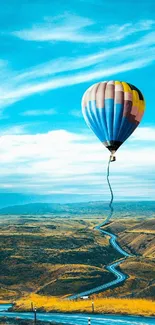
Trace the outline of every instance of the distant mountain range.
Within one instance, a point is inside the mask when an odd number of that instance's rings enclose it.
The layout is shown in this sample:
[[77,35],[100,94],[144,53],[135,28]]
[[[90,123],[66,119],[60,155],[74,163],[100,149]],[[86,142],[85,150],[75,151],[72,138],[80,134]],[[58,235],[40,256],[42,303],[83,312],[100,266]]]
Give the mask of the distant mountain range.
[[93,200],[99,201],[101,196],[93,198],[90,194],[88,199],[88,195],[82,194],[68,194],[62,193],[64,194],[59,193],[49,194],[44,194],[24,193],[18,193],[12,192],[14,193],[4,192],[0,192],[0,209],[5,207],[19,205],[34,203],[38,202],[39,203],[46,203],[50,202],[57,203],[65,204],[69,202],[72,203],[76,202],[80,202],[95,201]]
[[[46,215],[48,214],[58,216],[62,216],[66,217],[76,215],[99,215],[103,214],[104,215],[108,213],[109,207],[107,202],[97,201],[95,202],[91,202],[73,203],[68,204],[48,203],[34,203],[19,205],[10,206],[0,209],[0,215]],[[123,216],[127,217],[142,216],[148,216],[152,217],[155,216],[155,201],[142,201],[140,202],[118,202],[114,203],[115,216]]]

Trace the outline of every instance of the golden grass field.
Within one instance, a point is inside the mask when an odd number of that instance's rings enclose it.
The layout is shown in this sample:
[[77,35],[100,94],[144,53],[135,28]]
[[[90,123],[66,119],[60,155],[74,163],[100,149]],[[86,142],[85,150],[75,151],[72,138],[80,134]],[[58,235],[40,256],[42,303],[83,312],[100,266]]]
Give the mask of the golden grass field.
[[[94,226],[100,222],[99,218],[87,218],[81,219],[77,218],[43,218],[33,217],[15,218],[10,224],[10,218],[5,218],[5,222],[1,220],[0,242],[1,271],[0,282],[0,303],[5,302],[16,302],[14,309],[21,310],[30,310],[31,302],[35,304],[38,309],[50,311],[71,312],[91,312],[91,307],[92,300],[82,300],[71,302],[61,299],[65,296],[83,291],[94,287],[102,283],[106,283],[113,279],[113,275],[106,270],[105,266],[110,263],[122,257],[110,246],[108,237],[103,236],[97,231],[93,230]],[[112,288],[106,291],[93,296],[96,313],[128,314],[150,316],[155,314],[155,303],[153,301],[155,294],[155,286],[154,282],[155,274],[155,239],[153,234],[155,226],[154,219],[147,220],[127,219],[113,220],[105,229],[118,235],[118,240],[121,246],[129,252],[133,253],[134,257],[127,259],[119,268],[130,277],[120,286]]]
[[155,316],[155,302],[150,300],[142,299],[128,299],[106,298],[102,298],[91,300],[92,299],[84,300],[72,301],[60,299],[54,297],[42,296],[35,294],[31,294],[23,298],[19,299],[16,303],[15,309],[18,310],[27,311],[31,309],[31,301],[37,309],[44,310],[48,312],[68,312],[73,313],[71,312],[92,313],[92,300],[94,303],[94,313],[117,314],[126,314],[148,316]]

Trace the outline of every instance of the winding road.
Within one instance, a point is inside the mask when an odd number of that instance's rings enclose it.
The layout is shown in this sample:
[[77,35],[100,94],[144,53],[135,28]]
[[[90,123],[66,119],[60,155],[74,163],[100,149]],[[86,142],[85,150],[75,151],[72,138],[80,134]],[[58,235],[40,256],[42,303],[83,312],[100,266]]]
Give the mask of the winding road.
[[117,242],[117,236],[109,232],[103,230],[102,227],[106,225],[107,225],[107,219],[109,222],[109,218],[107,218],[103,223],[95,227],[94,229],[99,231],[101,233],[110,237],[110,243],[116,251],[123,255],[124,258],[121,258],[120,260],[113,263],[107,266],[106,265],[106,269],[115,275],[116,279],[105,284],[101,284],[101,285],[89,290],[70,296],[66,299],[71,300],[81,298],[84,296],[88,296],[92,294],[106,290],[112,286],[117,285],[123,282],[127,279],[128,276],[116,268],[127,259],[126,258],[133,256],[129,254],[126,251],[121,248]]
[[[51,322],[55,324],[76,325],[87,325],[88,323],[88,319],[91,319],[91,325],[132,325],[154,325],[155,323],[155,318],[147,317],[125,316],[127,315],[108,315],[98,314],[94,315],[90,314],[81,314],[73,313],[75,314],[63,313],[39,313],[38,311],[37,315],[37,319],[43,321],[46,325],[46,321]],[[7,311],[9,307],[12,307],[9,305],[0,305],[0,318],[2,317],[26,319],[33,320],[34,318],[33,312],[11,312]]]
[[113,208],[113,202],[114,196],[111,184],[110,183],[109,177],[110,171],[110,164],[112,160],[111,159],[111,155],[110,158],[108,162],[107,171],[107,181],[111,195],[111,199],[109,204],[110,212],[107,218],[106,218],[104,222],[94,228],[94,230],[96,230],[100,232],[100,233],[110,237],[110,243],[115,250],[121,254],[122,254],[122,258],[115,262],[107,266],[106,265],[106,269],[112,273],[113,273],[116,278],[116,279],[105,284],[103,284],[94,288],[68,297],[67,299],[72,300],[79,298],[81,298],[84,296],[88,296],[92,294],[106,290],[111,287],[115,285],[117,285],[125,281],[128,277],[128,276],[116,268],[128,258],[134,255],[129,254],[124,250],[121,248],[117,242],[117,236],[113,234],[102,229],[102,227],[108,225],[111,218],[113,214],[114,209]]

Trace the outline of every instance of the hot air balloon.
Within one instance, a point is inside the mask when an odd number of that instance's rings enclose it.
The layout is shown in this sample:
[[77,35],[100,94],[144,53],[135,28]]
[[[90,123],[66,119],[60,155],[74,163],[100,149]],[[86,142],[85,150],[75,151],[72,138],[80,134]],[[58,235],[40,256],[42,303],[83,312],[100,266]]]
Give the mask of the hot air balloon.
[[111,152],[110,161],[116,161],[115,153],[118,149],[133,132],[136,129],[140,122],[144,113],[145,107],[145,103],[144,98],[140,90],[131,84],[125,82],[117,81],[104,81],[95,84],[88,88],[84,94],[82,100],[82,112],[85,120],[87,124],[93,131],[99,139],[105,146]]

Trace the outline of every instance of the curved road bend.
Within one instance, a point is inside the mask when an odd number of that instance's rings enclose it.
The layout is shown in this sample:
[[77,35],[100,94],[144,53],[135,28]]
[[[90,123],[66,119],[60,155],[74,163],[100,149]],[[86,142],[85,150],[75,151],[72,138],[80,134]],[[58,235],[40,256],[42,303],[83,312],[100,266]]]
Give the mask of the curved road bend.
[[113,248],[124,256],[122,259],[107,266],[106,267],[107,271],[108,270],[115,275],[116,279],[105,284],[98,286],[94,288],[68,297],[67,299],[69,300],[73,300],[78,298],[82,298],[84,296],[88,296],[92,294],[106,290],[112,286],[117,285],[123,282],[127,279],[128,276],[122,272],[118,270],[117,269],[118,266],[125,261],[127,257],[131,257],[132,255],[127,253],[126,251],[121,248],[117,242],[117,236],[100,228],[105,225],[106,225],[107,221],[107,218],[103,223],[95,227],[94,229],[97,230],[105,235],[108,235],[110,238],[110,243],[113,247]]

